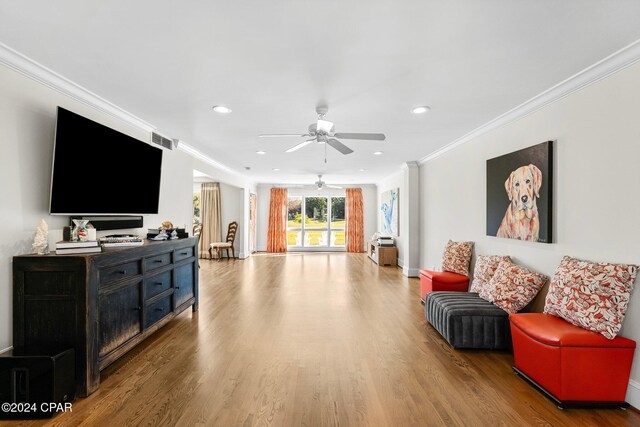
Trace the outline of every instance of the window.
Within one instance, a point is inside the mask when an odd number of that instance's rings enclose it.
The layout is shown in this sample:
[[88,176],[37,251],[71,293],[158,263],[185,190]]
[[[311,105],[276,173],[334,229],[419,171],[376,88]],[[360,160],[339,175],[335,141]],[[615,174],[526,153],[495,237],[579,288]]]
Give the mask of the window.
[[290,248],[345,248],[345,197],[295,196],[288,199],[287,243]]
[[287,245],[290,246],[301,246],[302,238],[302,197],[290,197],[288,200]]

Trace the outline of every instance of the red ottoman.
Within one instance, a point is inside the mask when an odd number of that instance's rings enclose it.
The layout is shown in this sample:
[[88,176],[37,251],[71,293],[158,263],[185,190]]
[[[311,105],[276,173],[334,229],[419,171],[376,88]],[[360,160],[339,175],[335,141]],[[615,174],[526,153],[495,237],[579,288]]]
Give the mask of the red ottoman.
[[527,380],[554,401],[560,408],[571,407],[627,407],[625,400],[633,357],[636,345],[635,341],[621,337],[610,340],[600,334],[583,329],[552,315],[540,313],[519,313],[509,315],[514,355],[514,371]]
[[450,291],[467,292],[469,285],[469,278],[463,275],[451,272],[440,272],[428,270],[420,270],[421,297],[421,301],[424,302],[427,294],[433,291]]

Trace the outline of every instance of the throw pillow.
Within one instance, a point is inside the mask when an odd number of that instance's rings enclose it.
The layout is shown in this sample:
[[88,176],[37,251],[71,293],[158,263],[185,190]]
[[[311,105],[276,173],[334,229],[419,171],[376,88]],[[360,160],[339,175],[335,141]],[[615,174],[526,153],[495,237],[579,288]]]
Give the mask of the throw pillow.
[[544,275],[530,270],[507,261],[503,260],[500,263],[489,283],[486,287],[488,290],[489,300],[508,313],[516,313],[523,309],[538,293],[545,284],[548,278]]
[[510,256],[492,256],[478,255],[476,260],[474,272],[474,277],[470,287],[470,292],[475,292],[480,293],[482,289],[487,285],[493,276],[499,264],[502,260],[511,261]]
[[442,262],[442,270],[456,273],[467,276],[469,275],[469,268],[472,252],[473,242],[454,242],[449,240],[445,249]]
[[619,332],[622,325],[637,272],[639,266],[623,264],[599,263],[580,260],[565,256],[558,267],[550,286],[545,302],[544,312],[558,316],[575,325],[601,334],[609,339],[613,339]]

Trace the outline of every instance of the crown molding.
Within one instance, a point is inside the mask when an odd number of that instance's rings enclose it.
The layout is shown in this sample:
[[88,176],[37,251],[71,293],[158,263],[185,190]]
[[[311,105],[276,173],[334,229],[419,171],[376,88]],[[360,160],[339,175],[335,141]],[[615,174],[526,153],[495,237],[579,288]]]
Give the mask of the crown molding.
[[210,157],[204,154],[195,148],[185,143],[181,140],[177,147],[177,149],[182,151],[203,162],[229,173],[242,176],[241,173],[223,164],[216,161]]
[[0,42],[0,64],[5,66],[35,81],[74,99],[75,100],[99,110],[109,115],[122,120],[135,127],[150,132],[156,128],[153,125],[128,112],[85,88],[75,83],[52,70]]
[[418,163],[423,164],[444,154],[492,130],[510,123],[597,82],[640,61],[640,40],[637,40],[596,63],[579,72],[490,121],[446,145],[421,159]]

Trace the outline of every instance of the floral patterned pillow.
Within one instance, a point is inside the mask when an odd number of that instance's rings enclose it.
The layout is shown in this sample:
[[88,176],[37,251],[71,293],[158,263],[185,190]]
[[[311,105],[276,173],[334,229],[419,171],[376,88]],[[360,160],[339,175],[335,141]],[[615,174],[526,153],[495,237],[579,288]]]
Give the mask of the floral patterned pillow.
[[474,277],[470,287],[470,292],[475,292],[480,293],[482,289],[487,285],[493,276],[499,264],[502,260],[511,261],[510,256],[492,256],[478,255],[476,261],[474,272]]
[[469,275],[469,269],[472,252],[473,242],[454,242],[449,240],[445,249],[442,262],[442,270],[456,273],[467,276]]
[[639,266],[622,264],[598,263],[580,260],[565,256],[556,270],[546,298],[544,312],[558,316],[575,325],[601,334],[609,339],[613,339],[619,332],[622,325],[637,272]]
[[489,283],[484,289],[480,296],[492,302],[497,306],[509,313],[516,313],[524,308],[538,293],[545,284],[548,279],[546,276],[514,264],[512,262],[503,260],[500,263]]

